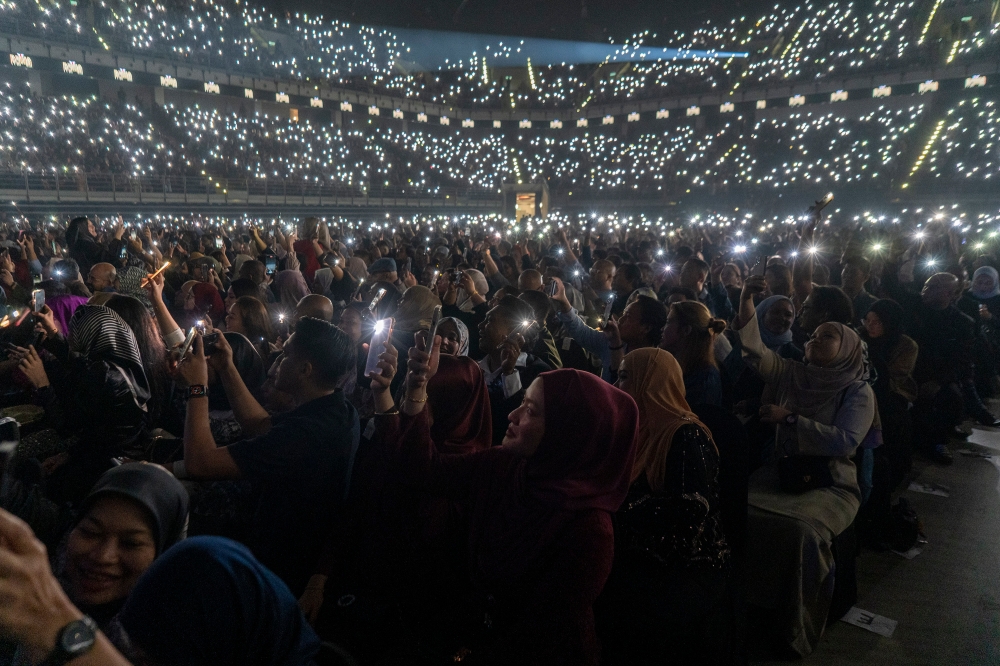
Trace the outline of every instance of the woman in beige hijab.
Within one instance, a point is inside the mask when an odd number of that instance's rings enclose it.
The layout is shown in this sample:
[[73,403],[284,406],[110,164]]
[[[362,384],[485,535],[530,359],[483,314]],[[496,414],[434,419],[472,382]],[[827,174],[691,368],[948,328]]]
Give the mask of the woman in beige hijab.
[[775,459],[756,471],[749,480],[748,599],[752,604],[778,612],[779,639],[802,657],[811,653],[823,633],[830,606],[835,576],[831,546],[833,539],[851,525],[862,502],[855,466],[851,459],[860,444],[880,438],[874,393],[867,383],[864,344],[855,332],[842,324],[827,322],[817,327],[805,348],[805,363],[784,359],[762,343],[752,297],[765,289],[762,277],[749,277],[742,292],[738,331],[745,361],[768,385],[760,420],[776,425]]
[[699,634],[698,627],[723,594],[727,578],[729,549],[723,534],[720,511],[719,456],[710,431],[691,410],[685,398],[684,380],[680,365],[670,352],[655,348],[641,348],[626,354],[619,370],[619,387],[635,399],[639,410],[637,449],[628,495],[615,517],[616,548],[613,569],[603,595],[604,652],[609,664],[658,664],[668,653],[676,663],[711,663],[715,660],[690,638]]

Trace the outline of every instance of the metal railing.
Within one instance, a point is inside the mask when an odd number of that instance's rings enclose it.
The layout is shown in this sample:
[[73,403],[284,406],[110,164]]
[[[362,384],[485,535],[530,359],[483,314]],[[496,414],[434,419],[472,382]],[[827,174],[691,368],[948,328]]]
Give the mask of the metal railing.
[[488,189],[422,188],[361,185],[355,186],[306,179],[237,177],[229,178],[164,174],[156,175],[26,171],[0,171],[0,196],[12,201],[29,203],[56,202],[205,204],[271,206],[365,206],[424,205],[466,207],[494,207],[502,201],[501,192]]

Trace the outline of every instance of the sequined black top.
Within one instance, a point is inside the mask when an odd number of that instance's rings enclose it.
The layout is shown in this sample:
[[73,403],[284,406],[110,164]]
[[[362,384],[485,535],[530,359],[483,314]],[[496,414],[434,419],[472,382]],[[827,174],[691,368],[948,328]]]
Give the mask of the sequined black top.
[[719,462],[718,455],[705,433],[698,427],[692,424],[683,426],[675,433],[666,461],[665,490],[659,493],[652,492],[644,474],[632,483],[625,501],[615,516],[616,554],[642,557],[664,566],[721,568],[727,563],[730,552],[724,536],[721,522],[718,478]]

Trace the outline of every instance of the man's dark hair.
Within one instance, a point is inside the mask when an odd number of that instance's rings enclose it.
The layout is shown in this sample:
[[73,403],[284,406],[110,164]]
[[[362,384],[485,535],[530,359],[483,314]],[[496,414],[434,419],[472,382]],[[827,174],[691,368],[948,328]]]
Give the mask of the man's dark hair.
[[817,311],[826,313],[825,322],[839,323],[850,326],[854,321],[854,315],[852,301],[839,287],[827,286],[817,286],[812,289],[810,296],[812,306]]
[[[526,321],[535,319],[535,313],[531,305],[524,301],[512,296],[504,296],[498,303],[496,307],[496,315],[505,320],[512,329]],[[521,333],[525,340],[524,349],[532,348],[538,336],[538,330],[536,326],[528,335]]]
[[534,313],[534,319],[544,325],[552,314],[552,307],[550,298],[542,292],[536,291],[525,291],[518,297],[523,301],[527,303],[532,309]]
[[249,296],[261,300],[261,292],[257,285],[251,279],[242,277],[233,281],[230,286],[236,299],[238,299],[244,296]]
[[294,335],[289,341],[292,354],[310,362],[314,370],[314,376],[318,385],[331,390],[349,369],[353,367],[356,360],[356,351],[349,337],[342,331],[331,323],[310,317],[305,317],[297,322]]
[[695,256],[695,251],[690,246],[681,246],[676,250],[675,255],[676,260],[681,264],[685,262]]
[[64,280],[71,280],[75,279],[80,270],[77,262],[74,259],[68,258],[56,262],[53,269],[54,273],[53,274],[57,279]]
[[263,283],[265,276],[265,266],[261,261],[255,260],[247,260],[241,265],[238,277],[250,279],[256,285]]
[[861,270],[864,275],[870,275],[871,271],[871,261],[860,255],[851,255],[844,259],[844,264],[854,266]]
[[622,276],[631,284],[633,289],[637,289],[643,287],[644,285],[642,281],[642,272],[638,265],[631,263],[623,263],[617,270],[618,274]]
[[639,308],[640,321],[642,325],[649,327],[646,339],[647,343],[652,346],[656,346],[661,339],[662,329],[666,326],[668,311],[665,305],[656,299],[646,296],[641,295],[636,298],[633,304]]
[[710,273],[710,267],[708,263],[701,259],[695,256],[692,256],[683,263],[690,264],[698,268],[707,275]]
[[676,286],[669,289],[667,293],[668,298],[671,296],[678,294],[684,296],[684,300],[688,300],[695,301],[699,299],[693,290],[689,288]]
[[39,282],[38,287],[44,291],[46,299],[48,299],[58,295],[64,295],[70,293],[66,285],[58,280],[51,279]]

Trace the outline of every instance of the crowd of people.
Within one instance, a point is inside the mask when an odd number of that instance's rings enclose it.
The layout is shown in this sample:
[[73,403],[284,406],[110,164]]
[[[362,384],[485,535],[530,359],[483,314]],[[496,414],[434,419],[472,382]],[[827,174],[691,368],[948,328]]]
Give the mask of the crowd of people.
[[[496,36],[477,52],[464,43],[454,48],[447,66],[422,68],[419,38],[414,52],[401,31],[306,13],[277,15],[266,7],[226,0],[203,0],[188,3],[54,2],[44,5],[16,0],[0,5],[0,21],[9,33],[73,43],[129,55],[158,56],[188,65],[226,68],[242,74],[300,81],[327,81],[336,86],[471,108],[551,108],[733,91],[779,84],[819,81],[909,68],[924,69],[987,60],[996,46],[1000,25],[981,0],[962,0],[968,19],[935,1],[879,0],[869,3],[838,0],[780,5],[761,13],[722,16],[665,36],[642,30],[623,40],[609,36],[613,50],[612,64],[575,62],[572,50],[530,67],[530,75],[513,78],[494,72],[508,67],[507,57],[522,46],[510,37]],[[656,57],[656,47],[667,47],[698,56]],[[649,47],[654,57],[630,58]],[[736,52],[747,57],[718,57],[714,54]]]
[[735,663],[745,649],[747,617],[767,618],[762,633],[780,653],[803,656],[815,649],[827,622],[840,617],[837,539],[850,532],[873,548],[898,547],[890,496],[909,475],[913,454],[950,465],[949,441],[964,418],[1000,426],[983,401],[1000,390],[1000,280],[995,253],[943,218],[915,228],[824,223],[821,207],[804,222],[763,231],[748,252],[733,227],[690,225],[662,235],[641,225],[593,223],[502,235],[485,226],[406,225],[365,234],[309,217],[290,227],[108,224],[77,216],[63,227],[18,223],[0,231],[2,438],[18,443],[4,452],[0,527],[0,657],[13,663],[186,664],[476,663],[653,664],[671,655],[680,663]]

